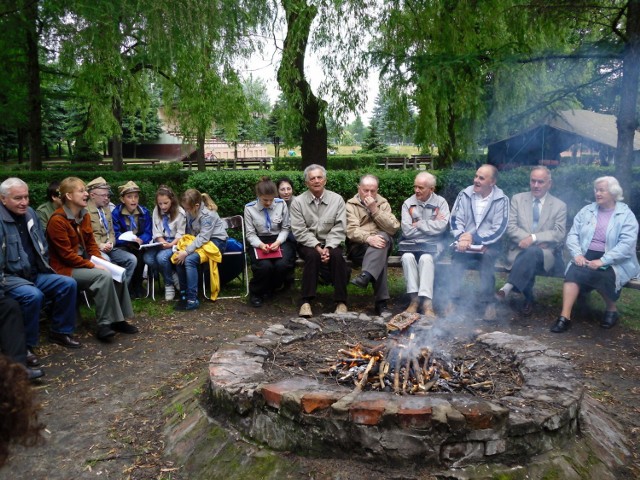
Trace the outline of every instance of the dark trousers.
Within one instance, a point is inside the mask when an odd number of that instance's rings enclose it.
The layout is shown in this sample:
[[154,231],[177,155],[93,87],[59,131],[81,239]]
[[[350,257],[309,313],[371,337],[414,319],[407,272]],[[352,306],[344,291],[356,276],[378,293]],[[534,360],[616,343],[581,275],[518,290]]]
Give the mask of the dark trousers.
[[489,248],[483,253],[466,253],[454,252],[452,256],[452,261],[449,279],[449,291],[452,299],[458,299],[460,296],[460,291],[463,285],[463,275],[465,270],[471,268],[477,268],[479,272],[480,284],[479,298],[481,303],[492,303],[495,291],[495,263],[499,255],[498,249]]
[[508,281],[529,300],[533,300],[533,288],[535,281],[536,275],[544,273],[544,257],[542,249],[536,246],[531,246],[518,254],[514,262],[508,278]]
[[354,265],[362,267],[362,272],[367,271],[373,278],[374,295],[376,302],[389,299],[387,275],[387,259],[393,245],[393,239],[385,232],[378,232],[377,234],[383,236],[387,243],[387,248],[374,248],[366,244],[354,244],[349,248],[348,258],[352,261]]
[[[286,241],[281,245],[282,258],[274,259],[267,259],[257,260],[254,248],[250,248],[248,253],[251,261],[251,267],[253,275],[249,285],[250,293],[256,295],[262,295],[269,294],[281,287],[284,283],[292,281],[296,255],[294,246],[290,242]],[[274,242],[277,236],[270,240],[268,237],[259,237],[263,243],[269,244]]]
[[26,365],[26,348],[24,326],[22,317],[20,304],[15,300],[9,297],[5,296],[0,298],[0,352],[16,362]]
[[[298,253],[304,262],[301,291],[302,298],[307,301],[313,299],[316,295],[318,276],[323,266],[320,256],[315,248],[308,247],[298,244]],[[347,303],[347,286],[349,273],[346,262],[343,256],[343,251],[341,247],[337,247],[329,249],[330,257],[328,264],[329,272],[329,278],[334,287],[334,298],[335,302]]]

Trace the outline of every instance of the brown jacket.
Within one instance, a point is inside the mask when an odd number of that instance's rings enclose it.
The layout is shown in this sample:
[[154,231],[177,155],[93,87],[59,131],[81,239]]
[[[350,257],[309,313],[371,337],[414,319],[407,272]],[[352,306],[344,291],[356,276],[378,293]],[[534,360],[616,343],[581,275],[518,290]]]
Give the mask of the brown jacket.
[[[82,221],[78,224],[70,211],[63,207],[57,209],[51,217],[47,226],[47,236],[50,253],[50,263],[53,269],[59,274],[70,276],[73,269],[80,268],[93,268],[96,266],[88,259],[93,255],[97,257],[101,256],[99,249],[94,239],[90,216],[86,210],[81,211]],[[85,249],[85,256],[81,256],[79,252],[82,245]]]
[[362,205],[357,194],[346,202],[347,227],[346,236],[351,242],[358,243],[365,243],[368,237],[377,233],[383,231],[393,237],[399,228],[401,224],[394,215],[388,202],[385,198],[379,195],[376,196],[376,201],[378,205],[378,209],[376,213],[371,215],[366,207]]

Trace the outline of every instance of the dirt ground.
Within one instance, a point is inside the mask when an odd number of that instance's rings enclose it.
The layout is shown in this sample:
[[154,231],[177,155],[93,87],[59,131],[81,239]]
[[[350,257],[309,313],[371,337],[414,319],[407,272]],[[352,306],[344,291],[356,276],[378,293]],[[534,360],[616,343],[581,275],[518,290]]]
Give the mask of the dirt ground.
[[[15,447],[7,465],[0,470],[0,479],[185,479],[190,477],[164,455],[166,440],[163,433],[169,400],[175,393],[202,381],[208,360],[217,347],[227,340],[258,331],[273,323],[296,316],[295,299],[293,293],[257,309],[252,308],[243,300],[220,300],[214,303],[206,302],[197,312],[174,312],[167,308],[154,308],[152,315],[139,314],[135,320],[141,331],[138,335],[118,335],[112,344],[99,343],[93,336],[93,321],[85,318],[78,332],[84,348],[74,351],[44,342],[38,350],[47,376],[35,388],[43,407],[41,419],[46,425],[45,442],[32,448]],[[624,427],[624,431],[631,443],[634,458],[630,466],[630,478],[640,478],[640,402],[640,334],[619,326],[611,330],[602,330],[590,315],[574,316],[575,324],[569,332],[560,335],[550,333],[549,328],[557,312],[539,305],[533,317],[523,318],[507,305],[499,307],[500,320],[492,325],[470,317],[467,325],[476,333],[498,330],[533,337],[568,355],[583,375],[586,388]],[[328,479],[373,478],[429,478],[429,472],[415,467],[400,470],[386,466],[360,463],[356,460],[329,461],[300,458],[289,453],[281,456],[294,464],[300,478]],[[363,295],[352,299],[351,310],[372,314],[371,297]],[[317,313],[331,311],[329,298],[323,295],[313,309]],[[389,303],[393,313],[401,312],[403,305],[399,301]],[[149,306],[151,301],[143,300],[138,306]]]

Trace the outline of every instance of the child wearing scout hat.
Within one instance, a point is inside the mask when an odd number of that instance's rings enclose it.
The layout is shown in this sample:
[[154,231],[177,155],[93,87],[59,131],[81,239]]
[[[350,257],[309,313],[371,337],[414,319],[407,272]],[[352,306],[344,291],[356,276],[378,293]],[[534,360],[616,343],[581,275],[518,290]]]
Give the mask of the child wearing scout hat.
[[[138,203],[141,190],[135,182],[130,181],[118,187],[121,203],[116,206],[112,213],[114,230],[116,239],[116,246],[127,250],[137,257],[137,264],[128,288],[133,299],[142,297],[142,285],[144,265],[143,256],[139,246],[150,243],[152,236],[152,222],[151,215],[148,209]],[[119,238],[126,232],[130,232],[134,235],[129,234],[125,235],[126,239]]]

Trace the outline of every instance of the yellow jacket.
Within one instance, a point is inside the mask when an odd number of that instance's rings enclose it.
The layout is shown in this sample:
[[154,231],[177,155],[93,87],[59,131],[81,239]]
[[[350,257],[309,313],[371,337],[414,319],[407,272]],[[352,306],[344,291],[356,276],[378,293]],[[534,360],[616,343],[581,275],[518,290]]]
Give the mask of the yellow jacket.
[[[220,284],[218,268],[217,264],[221,262],[222,256],[218,248],[213,242],[210,241],[196,249],[194,253],[198,254],[200,258],[200,263],[209,262],[210,278],[210,287],[211,291],[210,298],[213,302],[217,299],[220,289]],[[195,235],[187,234],[182,236],[176,246],[178,251],[185,250],[187,245],[188,245],[194,241]],[[176,262],[176,251],[171,258],[171,262],[175,264]]]

